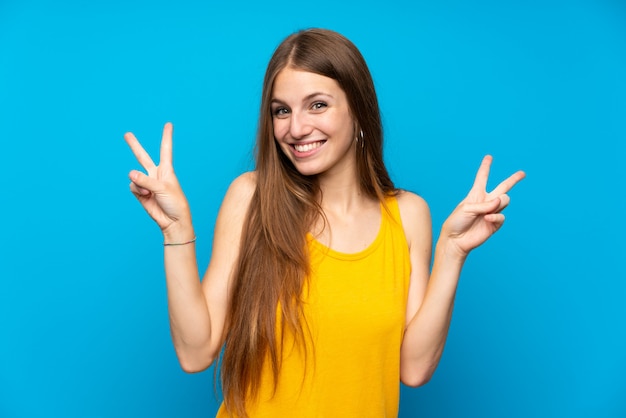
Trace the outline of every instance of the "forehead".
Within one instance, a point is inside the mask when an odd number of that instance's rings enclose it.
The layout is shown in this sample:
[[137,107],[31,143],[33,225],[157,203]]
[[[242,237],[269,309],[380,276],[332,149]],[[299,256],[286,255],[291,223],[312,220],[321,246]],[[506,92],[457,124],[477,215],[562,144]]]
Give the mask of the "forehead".
[[272,93],[272,98],[283,100],[292,99],[296,99],[309,96],[311,94],[318,93],[330,95],[334,97],[345,96],[345,94],[337,82],[337,81],[329,77],[303,70],[287,67],[279,72],[274,82]]

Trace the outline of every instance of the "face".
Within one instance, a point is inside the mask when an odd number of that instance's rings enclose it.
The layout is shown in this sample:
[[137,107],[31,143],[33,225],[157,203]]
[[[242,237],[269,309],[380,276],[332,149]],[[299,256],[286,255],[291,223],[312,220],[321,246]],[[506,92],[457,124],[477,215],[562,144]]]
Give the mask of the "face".
[[275,140],[300,173],[306,175],[329,175],[337,173],[356,174],[356,160],[354,126],[346,95],[335,80],[318,74],[286,67],[278,74],[275,80],[272,95],[271,108]]

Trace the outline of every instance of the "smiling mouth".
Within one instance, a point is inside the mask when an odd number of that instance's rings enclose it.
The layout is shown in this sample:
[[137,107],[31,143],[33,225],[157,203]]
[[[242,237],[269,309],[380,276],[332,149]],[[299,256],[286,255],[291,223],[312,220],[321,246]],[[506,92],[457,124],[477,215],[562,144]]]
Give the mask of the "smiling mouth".
[[295,150],[302,153],[311,151],[318,148],[323,145],[326,141],[322,140],[324,141],[320,141],[304,144],[294,144],[292,145]]

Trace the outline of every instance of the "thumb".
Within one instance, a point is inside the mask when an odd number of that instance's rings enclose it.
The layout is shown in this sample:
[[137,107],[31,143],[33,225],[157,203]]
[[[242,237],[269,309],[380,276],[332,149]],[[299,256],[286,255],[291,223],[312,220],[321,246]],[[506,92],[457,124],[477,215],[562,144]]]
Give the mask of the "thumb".
[[141,172],[136,170],[132,170],[129,175],[131,182],[137,186],[140,190],[143,189],[153,193],[159,190],[160,182],[148,176]]
[[470,203],[466,204],[465,211],[471,213],[478,215],[483,214],[491,213],[496,211],[500,205],[501,202],[499,197],[495,198],[495,199],[483,202],[477,203]]

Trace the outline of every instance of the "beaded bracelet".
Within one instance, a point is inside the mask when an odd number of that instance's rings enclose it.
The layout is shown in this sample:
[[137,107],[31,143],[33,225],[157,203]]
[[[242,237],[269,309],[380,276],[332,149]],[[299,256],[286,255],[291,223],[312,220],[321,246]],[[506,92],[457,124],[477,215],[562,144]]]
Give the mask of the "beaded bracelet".
[[196,237],[195,237],[191,240],[186,242],[176,243],[163,243],[164,246],[180,246],[190,244],[195,242],[196,241]]

